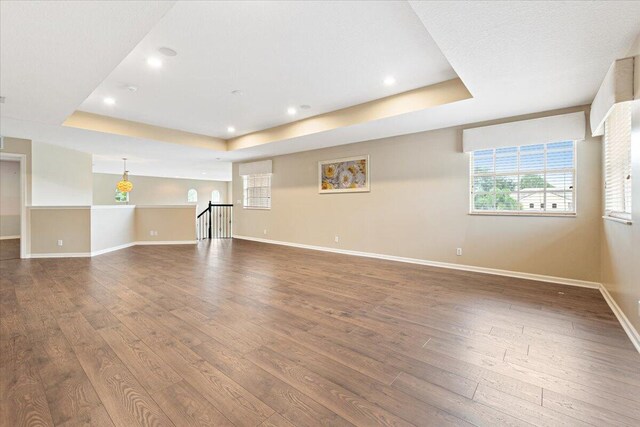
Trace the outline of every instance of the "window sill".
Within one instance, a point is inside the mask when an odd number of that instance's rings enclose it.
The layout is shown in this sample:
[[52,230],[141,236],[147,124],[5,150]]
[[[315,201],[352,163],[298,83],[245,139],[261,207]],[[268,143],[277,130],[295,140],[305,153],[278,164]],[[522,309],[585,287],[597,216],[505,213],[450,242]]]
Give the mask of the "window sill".
[[632,225],[632,221],[626,219],[609,216],[603,216],[602,218],[609,221],[620,223],[627,225]]
[[557,217],[574,218],[578,215],[575,213],[531,213],[501,212],[469,212],[468,215],[481,216],[504,216],[537,217]]

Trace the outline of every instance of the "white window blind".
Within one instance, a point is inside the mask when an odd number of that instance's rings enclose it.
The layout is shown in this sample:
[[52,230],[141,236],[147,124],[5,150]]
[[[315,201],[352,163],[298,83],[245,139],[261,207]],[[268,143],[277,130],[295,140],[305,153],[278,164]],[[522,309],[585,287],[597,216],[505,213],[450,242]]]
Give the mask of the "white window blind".
[[470,213],[492,213],[533,215],[556,214],[576,214],[575,195],[575,170],[576,158],[574,141],[561,141],[552,143],[494,148],[472,151],[470,164],[471,188]]
[[614,217],[631,220],[631,112],[630,103],[621,103],[616,105],[605,121],[605,136],[604,140],[605,162],[605,215]]
[[252,174],[250,175],[243,175],[243,208],[260,209],[271,209],[271,174]]

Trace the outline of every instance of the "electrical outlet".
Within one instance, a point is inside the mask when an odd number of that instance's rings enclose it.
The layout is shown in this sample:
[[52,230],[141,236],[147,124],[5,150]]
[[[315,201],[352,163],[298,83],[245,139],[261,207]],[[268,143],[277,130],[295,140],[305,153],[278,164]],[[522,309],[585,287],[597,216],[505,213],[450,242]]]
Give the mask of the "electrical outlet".
[[337,235],[335,235],[334,239],[335,243],[338,243],[339,241],[339,236]]
[[462,248],[457,248],[456,251],[456,255],[458,256],[462,256]]
[[158,236],[158,231],[156,230],[154,230],[154,236]]
[[154,231],[152,230],[150,230],[149,233],[150,236],[154,236]]
[[263,232],[264,235],[267,235],[267,229],[264,229]]
[[57,240],[57,246],[63,246],[63,240]]

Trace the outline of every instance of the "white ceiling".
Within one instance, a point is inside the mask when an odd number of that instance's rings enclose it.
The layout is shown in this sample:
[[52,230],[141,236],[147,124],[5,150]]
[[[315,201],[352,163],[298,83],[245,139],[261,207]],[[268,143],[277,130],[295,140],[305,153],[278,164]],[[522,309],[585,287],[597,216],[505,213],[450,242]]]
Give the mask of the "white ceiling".
[[105,1],[0,1],[0,95],[6,98],[5,104],[0,104],[1,116],[58,125],[66,119],[140,41],[171,6],[174,2],[146,1],[118,2]]
[[[39,70],[30,72],[21,61],[5,62],[5,20],[10,21],[2,1],[2,95],[7,96],[7,104],[2,105],[1,134],[53,143],[98,154],[95,167],[100,171],[120,173],[119,157],[137,157],[140,168],[158,176],[175,176],[185,172],[184,177],[201,178],[205,168],[211,168],[207,175],[230,177],[228,162],[263,157],[494,119],[590,103],[611,62],[625,54],[640,29],[640,2],[410,2],[417,17],[413,21],[402,7],[384,5],[379,8],[389,7],[406,20],[392,28],[377,21],[379,14],[366,12],[373,5],[356,2],[342,2],[332,5],[338,16],[340,7],[363,8],[358,15],[369,16],[366,26],[377,25],[395,40],[407,39],[422,32],[426,46],[433,46],[433,40],[473,94],[473,99],[378,121],[231,152],[217,152],[170,144],[60,127],[58,122],[47,125],[32,121],[63,117],[71,103],[70,97],[62,108],[54,98],[28,98],[19,110],[10,105],[18,101],[3,92],[18,87],[15,79],[5,86],[4,73],[10,68],[18,67],[23,76],[23,87],[42,85],[42,93],[75,92],[73,79],[52,79],[57,87],[52,89],[44,71],[49,65],[54,77],[65,71],[54,57],[43,63],[31,62]],[[331,72],[344,69],[343,64],[331,60],[334,45],[352,41],[335,41],[331,31],[325,33],[327,50],[308,57],[295,42],[271,46],[262,51],[252,51],[251,58],[242,58],[243,64],[262,59],[268,66],[249,70],[258,86],[246,91],[237,103],[269,91],[271,85],[279,85],[291,76],[274,80],[260,80],[283,62],[296,69],[305,65],[295,59],[303,57],[312,62],[320,54],[324,60],[313,63]],[[256,42],[264,38],[272,40],[286,28],[324,28],[339,31],[350,22],[337,16],[316,26],[317,16],[303,12],[308,2],[295,4],[305,18],[293,24],[269,13],[257,13],[269,7],[262,3],[247,2],[237,6],[246,9],[241,15],[224,15],[233,20]],[[48,19],[31,14],[29,29],[12,27],[12,50],[19,53],[23,33],[32,32]],[[112,66],[105,65],[99,70],[66,70],[81,82],[107,76],[117,64],[117,59]],[[168,59],[160,75],[167,76],[172,72],[170,61],[184,60],[187,51],[168,40],[158,40],[153,46],[166,45],[180,51],[177,57]],[[192,44],[208,44],[212,52],[224,52],[226,38],[207,41],[193,38]],[[352,33],[354,54],[360,51],[375,52],[366,39]],[[283,120],[285,105],[280,105],[280,111],[265,109],[272,117],[253,115],[251,120]],[[224,108],[243,121],[245,105],[235,106],[230,99]],[[67,44],[54,43],[62,59],[75,53]],[[308,100],[285,98],[277,92],[274,103],[312,103]],[[300,90],[318,90],[317,80],[298,83]],[[394,91],[410,80],[417,81],[425,76],[407,75],[405,79],[396,74],[399,84]],[[409,64],[403,69],[410,70],[414,61],[425,61],[423,56],[402,56]],[[382,90],[379,75],[369,82],[372,91]],[[110,50],[97,42],[90,50],[92,54]],[[83,27],[83,23],[67,22],[67,32]],[[190,28],[180,37],[189,38],[189,33],[201,34],[203,30]],[[114,34],[127,31],[118,23],[113,23]],[[280,50],[284,46],[297,50],[286,56]],[[352,63],[348,68],[351,74],[361,72]],[[338,103],[342,99],[328,97],[327,104]],[[214,121],[203,118],[202,126],[210,126]],[[172,112],[167,109],[166,120],[174,120]],[[375,74],[396,73],[381,68]],[[363,94],[354,90],[348,94],[354,98]],[[125,44],[117,35],[112,42]],[[317,103],[309,114],[318,114]],[[132,57],[125,54],[120,57],[126,62]],[[142,61],[140,73],[148,73]],[[421,29],[414,26],[416,20],[424,25]],[[236,57],[249,54],[243,49]],[[136,96],[143,94],[143,83],[140,88]],[[286,58],[271,63],[270,58]],[[358,83],[367,77],[357,75]],[[122,108],[126,98],[116,104]],[[199,60],[190,65],[197,69]],[[164,18],[156,28],[163,28]],[[127,19],[123,27],[132,26]],[[247,28],[264,28],[252,32]],[[179,88],[187,82],[176,82]],[[28,43],[22,50],[32,49]],[[8,110],[15,119],[8,119]]]
[[[349,2],[340,1],[310,2],[270,1],[264,2],[178,2],[80,106],[79,110],[223,138],[229,137],[227,126],[234,126],[238,135],[275,126],[308,116],[320,114],[457,77],[407,2],[391,1]],[[305,104],[312,106],[294,117],[287,115],[287,107]],[[157,57],[163,60],[162,69],[152,69],[145,64],[148,57]],[[179,55],[168,58],[158,53],[158,48],[165,46],[175,49]],[[394,76],[398,83],[390,88],[382,82],[388,74]],[[118,103],[112,107],[103,103],[104,97],[114,97]],[[133,93],[126,89],[130,84],[139,88]],[[242,95],[231,95],[235,89],[242,90]]]

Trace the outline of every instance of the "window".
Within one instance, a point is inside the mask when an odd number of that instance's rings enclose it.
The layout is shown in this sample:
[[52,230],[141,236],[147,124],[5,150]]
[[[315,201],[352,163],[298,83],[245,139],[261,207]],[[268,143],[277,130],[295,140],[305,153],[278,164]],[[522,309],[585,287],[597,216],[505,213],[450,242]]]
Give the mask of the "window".
[[243,208],[264,209],[271,209],[271,174],[255,174],[253,175],[243,175]]
[[621,103],[615,107],[605,122],[604,150],[605,186],[605,215],[631,221],[631,110],[630,103]]
[[125,203],[129,201],[129,193],[127,192],[122,192],[117,189],[115,191],[115,200],[116,202]]
[[470,172],[471,180],[471,194],[470,209],[472,213],[544,214],[548,212],[545,207],[551,205],[554,214],[575,214],[575,141],[563,141],[551,143],[478,150],[471,152]]
[[211,194],[211,202],[214,204],[219,204],[221,200],[220,199],[220,192],[217,190],[213,190]]
[[188,203],[197,203],[198,199],[198,197],[197,190],[193,189],[189,189],[187,195],[187,199]]

